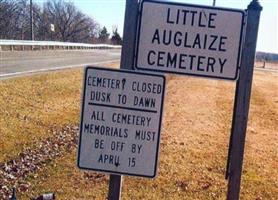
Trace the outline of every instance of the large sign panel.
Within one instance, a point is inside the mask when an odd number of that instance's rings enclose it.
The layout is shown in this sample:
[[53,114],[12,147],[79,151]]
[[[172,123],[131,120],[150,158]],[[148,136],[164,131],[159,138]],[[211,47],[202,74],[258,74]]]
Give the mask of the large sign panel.
[[85,71],[83,100],[80,129],[79,147],[78,154],[78,166],[83,169],[89,169],[98,171],[118,174],[139,176],[153,178],[156,174],[162,115],[162,111],[165,82],[165,78],[160,75],[153,75],[142,73],[138,73],[127,71],[88,67]]
[[174,3],[170,2],[163,2],[147,0],[143,0],[141,4],[141,12],[137,42],[136,68],[140,70],[146,70],[184,74],[234,80],[237,78],[238,73],[243,26],[245,11],[239,10],[201,6],[195,5]]

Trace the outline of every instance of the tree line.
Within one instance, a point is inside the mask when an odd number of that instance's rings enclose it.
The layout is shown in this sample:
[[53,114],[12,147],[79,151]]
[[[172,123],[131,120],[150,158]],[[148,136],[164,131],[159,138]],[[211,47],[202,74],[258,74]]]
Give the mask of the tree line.
[[[42,6],[35,3],[32,4],[33,18],[33,33],[35,40],[72,42],[93,43],[106,43],[121,44],[122,40],[118,32],[117,27],[113,27],[113,31],[110,39],[110,33],[108,32],[106,27],[101,28],[99,24],[91,17],[85,14],[81,11],[71,2],[66,2],[63,0],[47,0]],[[0,0],[0,39],[29,40],[31,39],[31,27],[30,0]]]
[[278,54],[272,53],[260,52],[256,52],[256,59],[259,61],[274,62],[278,62]]

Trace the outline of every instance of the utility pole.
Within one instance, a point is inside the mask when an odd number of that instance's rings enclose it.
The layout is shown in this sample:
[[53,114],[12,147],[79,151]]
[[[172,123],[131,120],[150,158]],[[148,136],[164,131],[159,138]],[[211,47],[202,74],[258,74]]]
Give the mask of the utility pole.
[[34,41],[32,40],[34,40],[34,36],[33,21],[33,5],[32,0],[30,0],[30,40]]
[[216,4],[216,0],[213,0],[213,6],[217,5]]

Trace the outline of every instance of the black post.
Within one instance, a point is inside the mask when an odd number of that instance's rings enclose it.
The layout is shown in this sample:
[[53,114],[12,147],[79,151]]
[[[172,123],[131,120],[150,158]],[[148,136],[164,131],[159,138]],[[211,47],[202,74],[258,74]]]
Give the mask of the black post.
[[137,23],[139,8],[138,0],[126,0],[125,21],[124,21],[123,42],[121,56],[121,62],[120,66],[122,70],[123,69],[134,70],[134,63],[135,47],[135,43],[137,31]]
[[109,185],[108,200],[117,200],[121,199],[121,192],[122,180],[122,176],[118,175],[110,175]]
[[238,200],[239,198],[242,169],[244,150],[249,108],[251,92],[254,66],[256,47],[257,37],[259,24],[260,14],[262,8],[257,0],[253,0],[249,5],[247,11],[247,23],[244,46],[243,46],[240,72],[239,79],[237,83],[235,100],[233,117],[231,145],[231,153],[229,169],[229,177],[227,199],[230,200]]
[[[139,7],[138,0],[126,0],[125,20],[124,25],[123,38],[123,42],[121,56],[121,61],[120,68],[122,69],[133,70],[134,68],[135,43],[136,37],[137,27],[137,23]],[[122,176],[118,175],[110,175],[109,188],[108,196],[108,200],[119,200],[121,197],[121,192]]]
[[17,199],[16,196],[16,189],[14,187],[12,191],[12,197],[8,200],[16,200]]

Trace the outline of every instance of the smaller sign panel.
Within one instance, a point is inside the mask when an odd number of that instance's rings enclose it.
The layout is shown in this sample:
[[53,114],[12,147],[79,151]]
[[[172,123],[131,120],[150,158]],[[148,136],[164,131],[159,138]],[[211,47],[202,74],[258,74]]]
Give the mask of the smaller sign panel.
[[245,12],[241,10],[230,9],[205,6],[147,0],[143,0],[141,4],[141,11],[138,36],[137,41],[136,68],[140,70],[144,70],[173,73],[233,80],[237,79],[238,73],[243,26]]
[[82,112],[81,117],[78,158],[78,166],[82,169],[89,169],[97,171],[125,175],[132,175],[153,178],[156,174],[159,147],[162,112],[165,83],[164,76],[128,71],[107,69],[91,67],[87,67],[85,71]]

